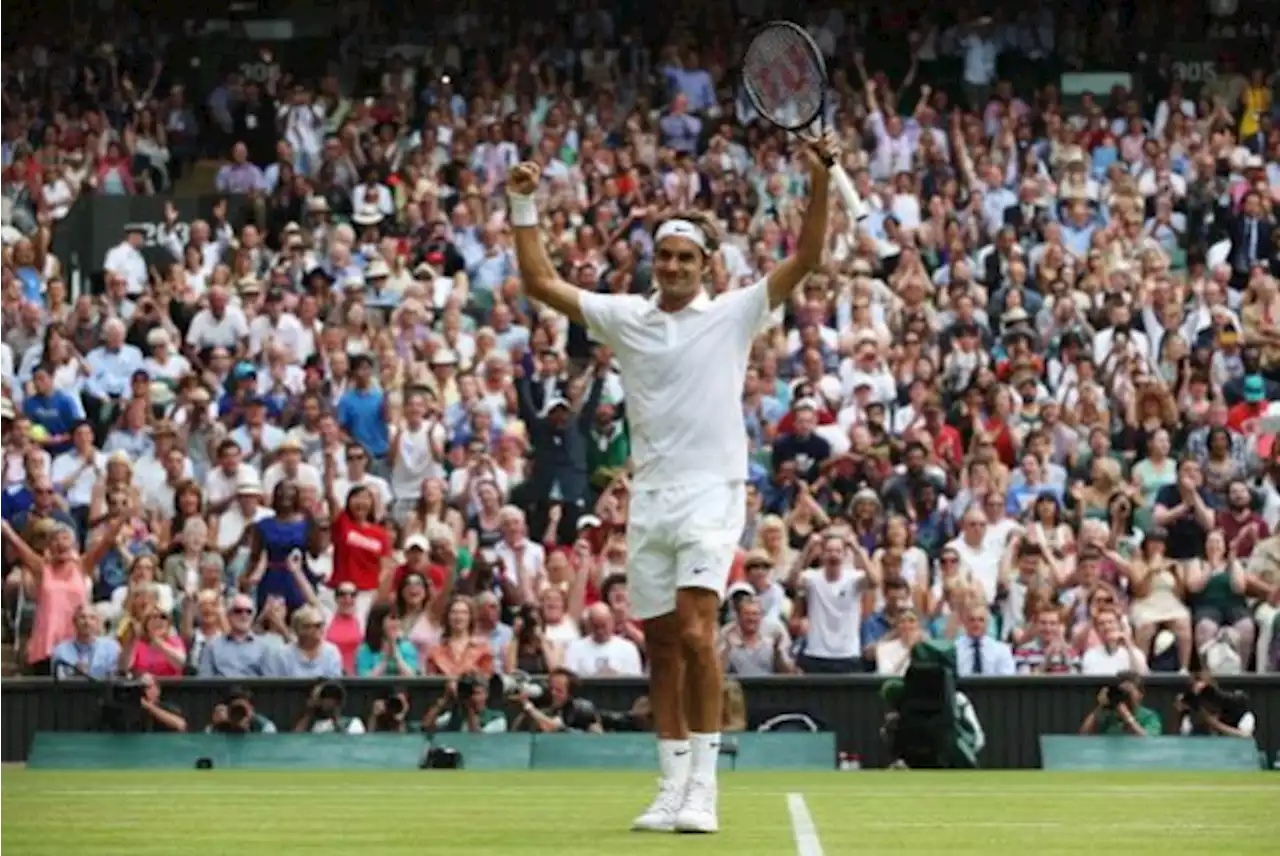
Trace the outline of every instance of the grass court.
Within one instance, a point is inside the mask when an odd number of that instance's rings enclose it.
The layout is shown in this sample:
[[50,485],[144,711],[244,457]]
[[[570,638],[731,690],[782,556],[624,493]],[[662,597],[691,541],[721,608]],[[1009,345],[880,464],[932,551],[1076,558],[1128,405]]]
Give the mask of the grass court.
[[648,774],[605,772],[528,772],[314,773],[217,771],[86,773],[6,769],[0,783],[3,841],[15,856],[110,856],[344,854],[383,856],[447,853],[609,856],[663,854],[803,856],[826,854],[972,853],[999,856],[1006,853],[1211,854],[1274,854],[1280,837],[1280,774],[1091,774],[1026,771],[932,773],[908,771],[721,774],[720,835],[630,834],[628,824],[652,796],[656,780]]

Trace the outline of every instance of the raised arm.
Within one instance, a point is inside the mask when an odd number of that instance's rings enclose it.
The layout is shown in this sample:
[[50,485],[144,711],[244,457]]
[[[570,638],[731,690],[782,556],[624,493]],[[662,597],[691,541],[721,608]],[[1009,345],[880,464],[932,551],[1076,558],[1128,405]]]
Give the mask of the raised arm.
[[507,181],[507,190],[516,257],[521,279],[527,295],[580,325],[586,325],[580,306],[579,290],[560,278],[546,250],[539,228],[539,216],[533,194],[537,190],[540,178],[540,168],[535,162],[526,162],[512,168]]
[[804,146],[803,151],[808,163],[811,180],[810,193],[795,251],[772,271],[768,278],[768,292],[770,308],[775,308],[785,302],[796,287],[819,266],[826,241],[828,210],[829,167],[839,161],[840,152],[837,137],[828,134],[814,144]]
[[38,553],[15,531],[11,527],[8,521],[1,521],[0,528],[4,539],[16,554],[18,560],[36,580],[37,586],[45,565],[44,557]]

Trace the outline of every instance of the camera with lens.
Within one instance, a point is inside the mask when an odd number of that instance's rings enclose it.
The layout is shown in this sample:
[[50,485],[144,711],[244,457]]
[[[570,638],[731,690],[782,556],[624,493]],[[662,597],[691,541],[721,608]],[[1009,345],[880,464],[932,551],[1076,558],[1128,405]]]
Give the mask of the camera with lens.
[[255,721],[255,712],[252,702],[252,695],[246,687],[234,686],[228,692],[221,703],[225,710],[225,717],[220,721],[215,720],[212,729],[217,732],[231,734],[241,734],[260,730],[261,724]]
[[344,704],[346,696],[345,689],[340,683],[333,681],[325,681],[319,688],[316,694],[316,707],[323,708],[340,709]]
[[1178,699],[1185,712],[1198,722],[1211,716],[1234,728],[1249,710],[1249,699],[1246,693],[1224,690],[1216,684],[1210,682],[1197,686],[1193,684],[1189,690],[1181,694]]
[[122,733],[140,730],[142,721],[142,703],[145,687],[144,682],[132,680],[109,681],[105,687],[105,692],[100,704],[100,727],[102,731]]
[[227,708],[227,722],[231,725],[237,728],[242,728],[246,722],[250,719],[252,712],[247,701],[243,699],[237,699],[229,704]]
[[1127,680],[1117,679],[1106,685],[1106,707],[1109,709],[1115,709],[1121,704],[1131,704],[1131,685]]
[[406,700],[404,688],[399,686],[393,686],[378,698],[375,706],[376,714],[373,719],[373,730],[385,732],[400,731],[404,730],[404,720],[408,710],[408,704]]
[[508,698],[517,697],[522,697],[535,702],[544,695],[544,687],[525,673],[517,670],[510,673],[497,676],[501,683],[501,695]]

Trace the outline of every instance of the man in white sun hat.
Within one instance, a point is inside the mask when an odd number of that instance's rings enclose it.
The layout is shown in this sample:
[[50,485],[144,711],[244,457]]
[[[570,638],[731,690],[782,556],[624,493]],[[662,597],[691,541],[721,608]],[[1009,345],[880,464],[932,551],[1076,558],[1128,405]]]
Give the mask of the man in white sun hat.
[[654,232],[654,292],[652,296],[599,294],[575,288],[560,278],[544,247],[534,198],[542,173],[536,163],[515,166],[508,180],[509,213],[521,277],[529,296],[586,328],[591,336],[614,351],[627,396],[635,468],[628,531],[628,588],[635,617],[643,620],[650,667],[650,692],[658,734],[661,781],[657,798],[634,822],[633,830],[713,833],[718,830],[716,770],[720,745],[722,675],[717,650],[718,611],[745,521],[748,446],[740,402],[751,341],[770,321],[770,315],[819,264],[826,237],[829,165],[839,153],[833,137],[804,148],[813,184],[795,253],[754,285],[709,299],[705,286],[717,242],[712,222],[697,214],[665,219]]

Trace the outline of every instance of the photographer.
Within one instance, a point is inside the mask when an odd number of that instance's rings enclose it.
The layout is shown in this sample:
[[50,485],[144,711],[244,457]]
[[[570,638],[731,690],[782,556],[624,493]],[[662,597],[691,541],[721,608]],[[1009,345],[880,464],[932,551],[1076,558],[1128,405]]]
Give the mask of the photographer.
[[380,698],[373,702],[368,720],[370,732],[406,733],[408,729],[406,722],[409,705],[407,693],[402,686],[397,685],[392,687]]
[[504,733],[509,729],[504,712],[488,707],[489,687],[488,682],[471,673],[456,681],[451,680],[446,683],[444,693],[425,713],[422,720],[422,729],[429,733],[441,731],[480,733]]
[[564,668],[555,670],[549,675],[547,693],[549,705],[544,711],[533,704],[527,693],[518,693],[510,698],[520,705],[522,711],[517,717],[512,727],[513,732],[524,730],[540,732],[581,731],[599,733],[603,731],[598,713],[591,702],[576,697],[578,685],[576,675]]
[[101,715],[103,730],[119,733],[181,733],[187,731],[187,722],[181,709],[177,705],[161,701],[161,689],[153,675],[142,672],[135,681],[123,681],[108,684],[110,696],[103,704]]
[[1159,714],[1141,704],[1144,693],[1140,676],[1131,670],[1118,674],[1112,683],[1102,688],[1097,695],[1097,705],[1085,718],[1079,730],[1079,734],[1126,735],[1143,737],[1151,735],[1159,735],[1162,731],[1162,723]]
[[246,688],[234,685],[228,692],[224,700],[212,709],[211,723],[205,731],[229,734],[259,733],[264,734],[277,733],[277,727],[269,718],[256,712],[253,703],[251,692]]
[[306,708],[294,726],[294,733],[330,733],[363,734],[366,730],[363,721],[358,717],[345,716],[342,712],[346,697],[345,688],[337,681],[326,681],[316,685],[311,692]]
[[1175,708],[1181,715],[1179,730],[1180,735],[1219,736],[1252,739],[1256,729],[1256,718],[1248,706],[1248,696],[1242,692],[1224,691],[1206,672],[1194,676],[1187,691],[1179,695],[1175,701]]

